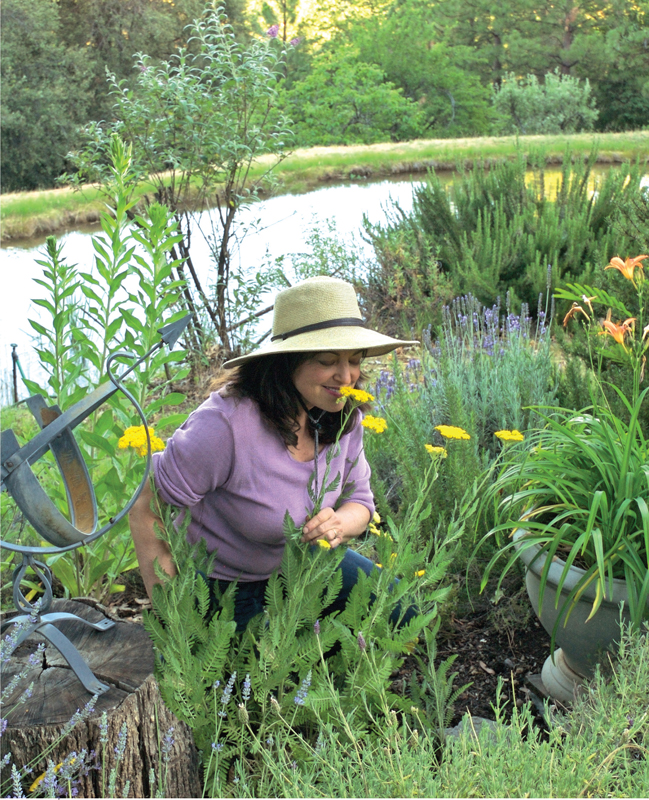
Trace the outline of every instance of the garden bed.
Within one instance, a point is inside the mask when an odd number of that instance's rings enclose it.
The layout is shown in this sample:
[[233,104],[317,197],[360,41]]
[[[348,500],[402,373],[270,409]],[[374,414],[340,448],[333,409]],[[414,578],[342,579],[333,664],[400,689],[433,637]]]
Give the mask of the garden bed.
[[[464,602],[445,619],[438,637],[438,652],[440,661],[456,655],[451,671],[458,674],[454,680],[454,688],[470,684],[455,701],[452,725],[456,725],[467,711],[473,716],[495,720],[493,708],[499,678],[503,681],[503,698],[512,700],[519,708],[528,700],[540,702],[534,695],[536,691],[528,679],[529,675],[538,674],[550,651],[550,638],[535,617],[519,578],[514,576],[507,587],[507,595],[498,606],[494,605],[486,593],[473,599],[473,610]],[[125,592],[113,596],[108,607],[112,616],[127,622],[142,622],[143,610],[150,609],[151,605],[138,572],[134,571],[127,576]],[[417,666],[415,657],[409,656],[393,682],[392,689],[398,693],[405,693]]]

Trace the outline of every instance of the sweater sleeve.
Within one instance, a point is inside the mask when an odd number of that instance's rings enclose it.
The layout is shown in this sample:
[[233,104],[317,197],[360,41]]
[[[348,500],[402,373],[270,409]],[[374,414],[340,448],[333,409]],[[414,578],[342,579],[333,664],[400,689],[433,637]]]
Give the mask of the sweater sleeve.
[[234,458],[234,437],[228,417],[208,401],[192,413],[186,421],[170,438],[164,451],[153,456],[155,484],[165,502],[181,507],[190,507],[196,505],[208,493],[225,484],[231,474]]

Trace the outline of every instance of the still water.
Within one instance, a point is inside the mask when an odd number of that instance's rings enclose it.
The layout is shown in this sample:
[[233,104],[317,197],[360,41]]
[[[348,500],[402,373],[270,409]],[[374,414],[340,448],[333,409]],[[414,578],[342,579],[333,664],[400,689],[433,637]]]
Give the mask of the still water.
[[[308,239],[315,228],[327,234],[331,223],[339,239],[355,243],[359,248],[367,247],[358,236],[365,214],[373,224],[385,221],[388,210],[396,201],[405,212],[412,207],[412,186],[423,179],[418,175],[416,180],[383,181],[332,185],[299,195],[284,195],[257,202],[240,214],[241,228],[247,230],[235,256],[233,267],[240,265],[252,275],[282,255],[300,254],[309,251]],[[33,281],[40,276],[42,269],[36,262],[43,259],[44,237],[18,245],[4,246],[0,252],[1,285],[5,288],[0,294],[0,329],[3,333],[0,348],[0,402],[10,402],[11,343],[16,343],[21,365],[29,379],[44,380],[33,350],[33,332],[28,322],[28,318],[40,320],[41,308],[32,302],[46,291]],[[65,232],[59,238],[67,262],[78,266],[79,271],[91,271],[94,261],[92,238],[99,228]],[[211,284],[209,250],[202,236],[198,233],[192,238],[193,260],[205,288]],[[19,380],[19,397],[25,397],[26,393]],[[203,215],[201,222],[204,227],[207,221]]]

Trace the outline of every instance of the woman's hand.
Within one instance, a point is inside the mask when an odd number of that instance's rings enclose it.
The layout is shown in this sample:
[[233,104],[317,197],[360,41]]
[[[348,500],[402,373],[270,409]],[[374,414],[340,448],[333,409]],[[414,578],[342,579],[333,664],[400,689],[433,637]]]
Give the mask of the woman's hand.
[[303,529],[302,542],[313,544],[320,538],[326,541],[334,548],[358,536],[366,529],[371,516],[369,510],[363,505],[356,503],[345,503],[337,511],[330,507],[323,508],[320,512],[311,519],[307,521]]

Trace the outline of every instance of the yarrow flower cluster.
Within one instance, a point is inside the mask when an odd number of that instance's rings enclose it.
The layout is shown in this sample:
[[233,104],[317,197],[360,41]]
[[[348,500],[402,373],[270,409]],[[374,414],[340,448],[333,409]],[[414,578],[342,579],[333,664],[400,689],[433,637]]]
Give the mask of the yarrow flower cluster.
[[439,425],[434,427],[443,437],[448,439],[469,440],[471,437],[466,431],[461,428],[455,426]]
[[384,432],[387,428],[387,421],[383,418],[375,417],[371,415],[366,415],[361,422],[362,426],[375,432],[379,434]]
[[524,440],[524,435],[515,429],[513,430],[504,430],[496,431],[494,435],[498,438],[505,442],[519,442]]
[[[118,442],[118,448],[123,449],[131,447],[137,451],[138,455],[143,456],[147,455],[147,443],[146,432],[144,426],[131,426],[125,430],[123,435]],[[148,429],[151,442],[151,452],[161,451],[165,449],[165,444],[159,437],[155,436],[155,432],[153,428],[149,426]]]
[[341,387],[340,390],[341,397],[338,402],[341,402],[343,398],[349,397],[354,401],[362,404],[374,401],[374,396],[363,390],[350,387]]
[[319,547],[326,550],[331,549],[331,544],[325,539],[319,539],[315,542]]
[[439,446],[435,446],[428,444],[424,444],[425,448],[428,453],[432,456],[442,458],[446,458],[448,455],[446,448]]

